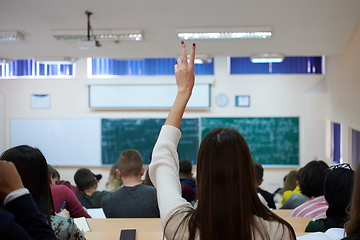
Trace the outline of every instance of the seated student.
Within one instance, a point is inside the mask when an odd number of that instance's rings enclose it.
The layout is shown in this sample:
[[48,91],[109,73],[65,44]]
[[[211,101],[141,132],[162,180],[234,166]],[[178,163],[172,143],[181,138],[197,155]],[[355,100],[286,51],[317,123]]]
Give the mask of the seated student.
[[141,155],[137,150],[130,149],[122,152],[119,157],[118,166],[116,170],[117,174],[123,180],[123,187],[103,197],[101,204],[106,217],[109,218],[158,218],[160,217],[156,195],[156,188],[143,184],[141,178],[144,173],[143,162]]
[[180,183],[186,184],[193,188],[196,192],[196,182],[193,178],[192,169],[192,165],[190,161],[185,159],[184,159],[180,161],[179,162],[179,173]]
[[253,161],[254,170],[256,182],[257,192],[265,199],[266,203],[265,205],[272,209],[276,209],[272,194],[264,190],[259,187],[262,184],[263,180],[263,174],[264,170],[261,164],[257,162]]
[[336,165],[331,168],[325,179],[324,195],[329,207],[326,212],[326,218],[318,219],[309,223],[306,228],[304,232],[315,232],[319,231],[324,232],[331,228],[343,228],[344,224],[347,220],[347,209],[350,203],[352,194],[353,184],[354,171],[351,169],[349,164],[339,164],[341,165]]
[[195,44],[193,44],[190,56],[190,61],[188,62],[185,44],[182,40],[182,57],[178,59],[175,69],[176,82],[178,87],[175,100],[164,125],[161,130],[153,151],[153,159],[149,166],[151,179],[156,187],[165,239],[215,240],[224,239],[228,240],[239,239],[260,239],[283,240],[295,239],[295,233],[290,224],[278,216],[261,203],[256,192],[254,172],[250,151],[246,142],[239,132],[231,128],[216,128],[210,131],[201,142],[198,154],[197,169],[197,196],[198,200],[196,209],[181,196],[181,189],[178,177],[178,163],[177,145],[181,136],[180,125],[187,103],[191,96],[195,80],[194,70]]
[[297,207],[290,213],[289,217],[311,217],[318,218],[325,217],[328,206],[324,197],[324,182],[326,175],[326,170],[328,166],[324,161],[318,160],[313,160],[308,163],[304,166],[303,171],[301,175],[300,188],[303,194],[309,198],[307,201]]
[[48,170],[51,170],[51,183],[54,185],[64,185],[70,189],[74,194],[81,192],[77,187],[73,185],[68,181],[64,180],[60,180],[60,175],[58,171],[54,168],[50,167],[52,168]]
[[[55,169],[48,165],[48,171],[50,182],[50,187],[53,201],[54,205],[54,211],[56,212],[60,212],[62,207],[67,210],[72,218],[76,218],[80,217],[91,218],[91,216],[86,212],[84,208],[79,201],[76,196],[69,188],[64,185],[54,185],[54,181],[53,174]],[[64,201],[65,205],[63,206]]]
[[67,218],[60,216],[56,216],[54,210],[49,181],[47,162],[40,150],[26,145],[21,145],[7,150],[1,155],[0,159],[14,163],[24,185],[29,191],[34,199],[40,212],[44,215],[48,222],[51,226],[57,238],[61,240],[80,240],[85,239],[84,235],[77,227],[72,218]]
[[55,240],[57,239],[52,229],[47,223],[45,218],[39,211],[35,203],[28,190],[23,185],[20,177],[13,163],[5,161],[0,161],[0,201],[4,201],[4,209],[0,209],[0,238],[8,240]]
[[349,221],[346,222],[344,226],[345,229],[339,228],[332,228],[328,229],[325,233],[320,232],[312,233],[296,238],[302,240],[312,240],[314,239],[319,240],[323,239],[342,240],[359,240],[360,238],[360,179],[360,166],[359,164],[355,172],[353,187],[350,207],[349,217]]
[[284,192],[288,191],[289,190],[293,190],[296,186],[296,175],[297,171],[295,170],[291,170],[284,178],[284,184],[282,188],[275,194],[274,195],[274,199],[275,203],[280,203],[281,205],[282,201]]
[[297,186],[296,187],[293,191],[287,191],[283,194],[291,195],[291,196],[287,198],[287,199],[284,203],[280,208],[281,209],[293,209],[300,205],[309,199],[309,198],[302,194],[300,187],[301,173],[302,175],[303,169],[304,168],[301,168],[297,171],[296,180],[297,178],[296,182]]
[[116,171],[118,164],[116,163],[114,163],[111,168],[110,171],[108,179],[108,182],[106,184],[106,191],[112,192],[113,191],[117,190],[122,186],[122,182],[121,178],[117,175]]
[[76,196],[80,202],[84,207],[88,209],[93,208],[101,208],[101,200],[105,195],[109,193],[108,191],[97,191],[98,183],[98,182],[101,178],[101,175],[96,175],[92,173],[89,169],[85,168],[81,168],[79,169],[78,169],[74,176],[74,180],[77,186],[81,191],[81,192],[76,194]]

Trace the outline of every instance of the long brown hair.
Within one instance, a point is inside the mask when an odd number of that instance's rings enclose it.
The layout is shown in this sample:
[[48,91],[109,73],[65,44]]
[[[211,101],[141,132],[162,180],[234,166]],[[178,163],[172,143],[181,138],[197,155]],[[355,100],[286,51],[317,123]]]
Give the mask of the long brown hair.
[[228,128],[215,128],[208,133],[203,140],[199,149],[197,167],[197,188],[198,204],[195,210],[189,210],[187,216],[180,224],[188,224],[188,228],[183,228],[189,230],[189,240],[195,240],[197,233],[201,239],[205,240],[232,239],[253,239],[256,230],[263,239],[271,239],[263,225],[257,223],[254,215],[269,221],[273,221],[280,222],[283,228],[288,228],[294,240],[296,237],[291,225],[273,213],[266,207],[260,201],[256,191],[255,179],[252,158],[247,143],[240,133],[234,129]]
[[355,172],[354,181],[350,211],[350,220],[346,223],[344,227],[348,237],[345,239],[359,239],[360,237],[360,164],[359,164]]

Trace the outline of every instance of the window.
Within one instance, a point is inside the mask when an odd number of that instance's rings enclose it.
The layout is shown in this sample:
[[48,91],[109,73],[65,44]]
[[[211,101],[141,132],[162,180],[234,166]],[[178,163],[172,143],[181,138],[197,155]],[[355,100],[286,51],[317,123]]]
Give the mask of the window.
[[20,78],[27,77],[72,77],[74,74],[74,64],[46,64],[37,62],[33,59],[27,59],[25,60],[15,60],[8,63],[0,63],[0,78],[17,78],[22,77]]
[[230,74],[322,74],[323,72],[322,65],[323,67],[323,57],[285,57],[281,63],[252,63],[249,57],[230,57]]
[[[88,77],[102,77],[106,76],[110,77],[119,76],[140,76],[163,75],[174,75],[174,66],[176,63],[176,58],[152,58],[136,60],[120,60],[105,58],[94,58],[96,59],[91,59],[91,63],[87,65],[92,69],[89,72],[91,76]],[[214,75],[214,61],[209,63],[195,64],[195,75]]]
[[341,162],[341,125],[337,123],[332,122],[331,125],[331,157],[334,163],[339,163]]
[[352,129],[351,134],[352,141],[351,146],[351,157],[352,161],[351,162],[353,169],[356,169],[360,162],[360,131],[359,131]]

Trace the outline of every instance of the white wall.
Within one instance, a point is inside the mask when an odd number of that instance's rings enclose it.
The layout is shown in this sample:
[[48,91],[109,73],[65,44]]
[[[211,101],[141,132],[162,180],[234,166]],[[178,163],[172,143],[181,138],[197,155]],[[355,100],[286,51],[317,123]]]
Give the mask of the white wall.
[[[300,166],[304,165],[315,156],[322,159],[326,160],[326,121],[328,114],[327,109],[328,93],[324,75],[228,75],[228,57],[216,57],[215,62],[215,71],[214,82],[211,93],[211,109],[207,111],[189,111],[185,113],[185,117],[208,117],[212,116],[225,117],[300,117]],[[86,59],[79,59],[76,64],[76,78],[72,79],[14,79],[0,80],[0,88],[5,96],[5,133],[0,127],[2,141],[6,142],[6,148],[10,147],[9,118],[120,118],[143,117],[165,118],[168,111],[95,111],[88,108],[88,89],[86,75]],[[265,169],[265,180],[262,187],[270,191],[274,190],[282,185],[282,179],[291,169]],[[50,94],[51,100],[51,109],[44,109],[38,110],[30,108],[30,94]],[[251,108],[246,108],[235,107],[235,95],[251,95]],[[222,108],[215,105],[214,98],[219,93],[227,93],[230,98],[230,102],[227,106]],[[61,168],[60,173],[70,181],[76,169],[70,168]],[[198,80],[210,78],[198,76]],[[98,79],[91,82],[99,82],[102,80]],[[112,81],[107,78],[107,82]]]
[[360,110],[359,106],[360,102],[360,25],[359,25],[345,51],[342,55],[328,58],[326,80],[329,87],[329,118],[333,121],[341,124],[342,135],[342,156],[344,162],[349,162],[351,157],[350,150],[351,143],[350,141],[349,128],[353,128],[359,131],[360,129]]

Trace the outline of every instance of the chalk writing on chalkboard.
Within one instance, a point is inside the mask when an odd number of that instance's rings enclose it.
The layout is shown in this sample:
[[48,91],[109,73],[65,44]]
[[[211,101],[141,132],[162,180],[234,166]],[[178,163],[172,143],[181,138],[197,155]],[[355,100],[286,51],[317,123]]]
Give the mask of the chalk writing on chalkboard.
[[[102,164],[111,164],[117,162],[122,151],[129,149],[135,149],[139,151],[142,156],[145,165],[149,164],[152,151],[158,136],[161,128],[165,121],[164,119],[138,118],[132,119],[102,119],[101,124],[102,145],[101,150],[102,160]],[[199,145],[199,121],[198,117],[193,119],[183,119],[180,128],[182,135],[178,147],[179,159],[187,159],[195,165],[196,163],[197,153]]]
[[253,160],[266,165],[299,165],[299,117],[271,117],[267,118],[263,118],[202,118],[201,121],[202,138],[212,129],[216,127],[236,128],[243,136],[249,145]]

